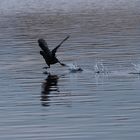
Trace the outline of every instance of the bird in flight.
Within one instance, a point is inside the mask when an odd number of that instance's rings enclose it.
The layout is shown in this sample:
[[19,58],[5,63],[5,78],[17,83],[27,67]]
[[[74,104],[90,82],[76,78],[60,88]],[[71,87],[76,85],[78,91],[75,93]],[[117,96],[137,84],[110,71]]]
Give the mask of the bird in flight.
[[41,38],[41,39],[38,40],[38,43],[40,47],[42,50],[41,49],[40,53],[43,57],[45,61],[48,66],[49,67],[44,67],[46,68],[50,68],[50,65],[57,64],[55,63],[60,63],[60,65],[64,66],[66,65],[62,63],[57,59],[56,55],[57,49],[71,36],[67,36],[64,40],[61,41],[59,45],[58,45],[52,50],[49,49],[47,44],[45,40]]

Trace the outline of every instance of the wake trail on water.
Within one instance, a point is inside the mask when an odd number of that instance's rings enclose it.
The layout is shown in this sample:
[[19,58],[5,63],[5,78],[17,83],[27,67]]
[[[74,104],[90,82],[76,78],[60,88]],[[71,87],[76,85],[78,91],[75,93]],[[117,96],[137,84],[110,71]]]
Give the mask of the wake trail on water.
[[94,65],[94,73],[107,75],[107,76],[111,75],[110,76],[116,75],[120,76],[118,75],[123,75],[136,74],[140,74],[140,64],[131,63],[132,67],[129,68],[124,70],[123,69],[121,70],[115,70],[117,69],[113,70],[110,70],[104,66],[105,65],[101,62],[103,61],[97,61]]
[[[77,73],[82,72],[90,74],[106,76],[126,76],[132,74],[140,74],[140,64],[136,64],[132,63],[131,66],[133,66],[127,69],[116,70],[116,69],[109,70],[102,62],[103,61],[98,61],[94,63],[92,67],[93,68],[82,68],[75,63],[71,63],[65,64],[66,67],[70,74],[71,73]],[[45,72],[45,74],[47,74],[50,72]]]
[[103,74],[107,73],[107,69],[106,71],[105,67],[102,62],[98,62],[94,64],[93,69],[84,69],[78,66],[77,64],[73,63],[65,64],[66,67],[68,67],[68,69],[71,73],[82,72],[82,71],[90,73],[103,73],[101,74],[105,73]]

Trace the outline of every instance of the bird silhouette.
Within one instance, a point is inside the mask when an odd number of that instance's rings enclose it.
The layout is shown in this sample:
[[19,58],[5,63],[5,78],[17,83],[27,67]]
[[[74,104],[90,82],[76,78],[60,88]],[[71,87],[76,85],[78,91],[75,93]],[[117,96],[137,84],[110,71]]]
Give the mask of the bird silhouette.
[[38,43],[40,47],[42,50],[41,52],[40,50],[40,53],[43,57],[45,61],[48,66],[49,67],[44,67],[46,68],[50,68],[50,65],[58,63],[60,63],[60,65],[64,66],[66,65],[62,63],[57,59],[56,54],[57,50],[64,42],[65,41],[71,36],[67,36],[65,39],[60,42],[60,44],[55,47],[52,51],[49,49],[47,44],[45,40],[41,38],[41,39],[38,40]]

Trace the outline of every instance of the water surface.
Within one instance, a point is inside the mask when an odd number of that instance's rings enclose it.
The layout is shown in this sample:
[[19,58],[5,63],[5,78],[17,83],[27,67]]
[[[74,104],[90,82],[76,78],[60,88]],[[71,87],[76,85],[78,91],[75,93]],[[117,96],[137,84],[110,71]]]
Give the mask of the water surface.
[[[88,0],[76,0],[68,1],[60,0],[59,2],[55,0],[51,1],[47,0],[42,1],[38,0],[28,0],[20,2],[17,0],[4,1],[0,0],[0,66],[0,139],[7,140],[17,140],[21,139],[32,140],[42,140],[69,139],[82,140],[89,139],[117,140],[140,139],[140,86],[140,46],[140,30],[139,26],[140,20],[140,2],[137,0],[130,1],[122,0],[117,1],[113,0],[106,1]],[[37,43],[37,39],[42,37],[46,39],[51,49],[68,35],[72,37],[62,45],[57,54],[58,58],[70,67],[62,67],[58,64],[54,65],[48,70],[48,74],[44,74],[45,70],[42,68],[46,65],[44,60],[39,54],[40,49]],[[76,65],[84,70],[81,72],[71,71]]]

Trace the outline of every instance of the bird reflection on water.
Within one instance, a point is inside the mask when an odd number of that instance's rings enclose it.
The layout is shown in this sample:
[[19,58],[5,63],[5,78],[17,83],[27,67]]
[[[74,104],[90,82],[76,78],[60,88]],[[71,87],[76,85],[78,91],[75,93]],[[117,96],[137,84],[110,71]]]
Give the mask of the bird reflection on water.
[[50,97],[50,93],[53,92],[59,92],[57,84],[58,82],[59,77],[56,75],[47,74],[49,75],[47,77],[42,85],[41,100],[42,107],[43,106],[49,106]]

